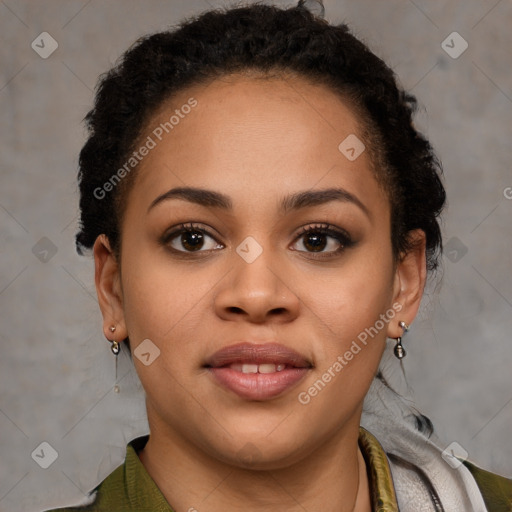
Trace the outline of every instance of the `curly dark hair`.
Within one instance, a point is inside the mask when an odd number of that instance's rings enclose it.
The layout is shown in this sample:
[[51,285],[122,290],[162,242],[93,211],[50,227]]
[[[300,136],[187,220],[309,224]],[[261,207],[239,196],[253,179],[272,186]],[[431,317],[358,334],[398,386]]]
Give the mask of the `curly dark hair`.
[[363,128],[363,139],[368,149],[378,181],[383,184],[390,200],[393,255],[397,258],[411,248],[410,231],[418,228],[426,232],[427,270],[436,269],[442,248],[442,239],[438,219],[446,200],[444,187],[441,181],[442,167],[429,142],[414,127],[412,118],[417,108],[416,98],[398,85],[393,71],[362,42],[351,34],[346,24],[333,25],[309,11],[301,0],[298,6],[285,9],[261,4],[208,11],[196,17],[188,19],[173,29],[141,38],[125,53],[115,67],[100,77],[94,106],[85,119],[90,134],[79,157],[79,179],[81,220],[75,243],[79,254],[92,247],[98,235],[105,233],[117,257],[120,253],[120,229],[126,197],[137,169],[127,176],[105,197],[98,197],[98,191],[128,159],[148,122],[162,103],[189,86],[201,84],[232,73],[258,72],[265,76],[286,76],[291,74],[332,89],[354,109]]

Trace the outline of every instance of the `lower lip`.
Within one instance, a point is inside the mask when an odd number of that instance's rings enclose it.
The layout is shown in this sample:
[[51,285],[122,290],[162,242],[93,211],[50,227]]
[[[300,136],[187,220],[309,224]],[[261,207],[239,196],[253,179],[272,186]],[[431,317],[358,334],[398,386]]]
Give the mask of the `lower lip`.
[[280,395],[304,378],[308,371],[308,368],[295,368],[285,369],[279,372],[265,374],[261,373],[243,373],[227,367],[209,368],[210,372],[221,385],[230,390],[242,398],[249,400],[255,400],[262,401],[271,399]]

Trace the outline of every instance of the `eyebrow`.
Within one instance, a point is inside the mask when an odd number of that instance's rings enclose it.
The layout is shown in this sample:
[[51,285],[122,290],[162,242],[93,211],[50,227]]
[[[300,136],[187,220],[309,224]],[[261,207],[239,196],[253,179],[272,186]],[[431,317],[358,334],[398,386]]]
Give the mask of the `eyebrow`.
[[[329,188],[320,190],[310,190],[294,193],[283,198],[280,203],[280,211],[284,214],[304,208],[320,205],[333,201],[347,202],[358,206],[366,215],[370,217],[370,213],[368,209],[356,196],[344,189],[340,188]],[[230,197],[222,193],[206,189],[191,187],[177,187],[170,190],[159,196],[152,202],[148,208],[147,213],[157,205],[165,201],[173,199],[179,199],[191,202],[202,206],[227,210],[233,210],[233,204]]]

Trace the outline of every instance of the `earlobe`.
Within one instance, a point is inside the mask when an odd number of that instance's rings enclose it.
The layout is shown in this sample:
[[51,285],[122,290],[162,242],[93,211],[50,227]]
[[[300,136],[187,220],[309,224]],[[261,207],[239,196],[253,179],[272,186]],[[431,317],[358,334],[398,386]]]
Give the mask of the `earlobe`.
[[402,335],[402,329],[399,324],[399,321],[403,321],[410,326],[418,312],[425,286],[427,273],[426,268],[426,236],[423,230],[417,229],[409,233],[409,237],[411,241],[411,248],[400,260],[397,264],[395,274],[393,303],[398,303],[402,306],[396,322],[390,322],[387,335],[391,338],[396,338]]
[[98,299],[103,318],[103,328],[104,334],[107,339],[112,339],[112,332],[110,328],[115,326],[116,340],[121,341],[127,337],[124,315],[122,291],[120,281],[121,277],[118,262],[110,246],[108,238],[104,234],[100,234],[96,240],[93,249],[95,265],[95,282]]

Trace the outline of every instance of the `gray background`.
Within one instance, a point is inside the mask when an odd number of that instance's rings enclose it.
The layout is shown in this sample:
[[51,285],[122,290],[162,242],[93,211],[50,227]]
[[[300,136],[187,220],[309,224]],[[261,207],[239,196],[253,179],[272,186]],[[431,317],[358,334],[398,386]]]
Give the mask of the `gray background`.
[[[78,153],[84,141],[83,115],[91,108],[95,81],[136,38],[222,2],[206,1],[65,0],[29,1],[4,0],[0,2],[0,102],[1,116],[0,200],[0,511],[30,511],[76,502],[123,460],[126,442],[147,430],[141,388],[128,359],[120,357],[120,393],[113,393],[114,361],[101,330],[101,320],[94,290],[92,257],[79,257],[74,250],[78,198],[75,181]],[[443,281],[425,297],[421,313],[404,341],[409,354],[404,361],[413,403],[433,420],[439,435],[448,443],[456,440],[469,454],[469,458],[488,469],[512,477],[512,390],[510,333],[512,329],[512,199],[511,147],[512,95],[512,2],[503,0],[428,2],[421,0],[326,1],[326,17],[333,22],[349,21],[355,33],[396,70],[403,85],[417,95],[423,107],[416,120],[435,146],[444,164],[449,205],[443,226],[448,253],[443,259]],[[43,30],[50,33],[60,46],[48,59],[42,59],[30,45]],[[42,469],[30,455],[45,440],[58,452],[58,459],[47,469]],[[456,30],[470,46],[455,60],[442,49],[441,42]]]

